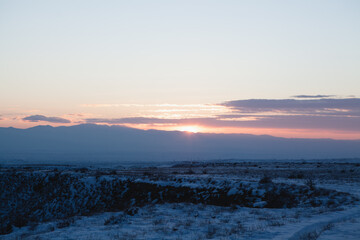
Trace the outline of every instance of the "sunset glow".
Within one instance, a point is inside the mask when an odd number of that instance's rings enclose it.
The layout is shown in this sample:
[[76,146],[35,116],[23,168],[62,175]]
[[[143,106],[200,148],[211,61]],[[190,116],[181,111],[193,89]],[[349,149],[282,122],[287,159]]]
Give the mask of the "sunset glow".
[[200,128],[196,126],[182,126],[184,127],[180,127],[179,130],[181,131],[193,133],[196,133],[200,131]]
[[18,2],[8,1],[0,3],[0,32],[0,127],[28,128],[40,125],[69,126],[84,124],[113,125],[149,130],[181,131],[191,133],[241,133],[292,138],[315,138],[360,139],[360,72],[357,64],[360,55],[358,27],[360,23],[360,15],[354,10],[360,7],[356,1],[331,3],[316,2],[306,3],[295,1],[284,4],[263,1],[260,5],[254,1],[214,1],[195,4],[191,1],[166,1],[154,3],[150,1],[111,1],[107,4],[79,0],[75,3],[71,1]]

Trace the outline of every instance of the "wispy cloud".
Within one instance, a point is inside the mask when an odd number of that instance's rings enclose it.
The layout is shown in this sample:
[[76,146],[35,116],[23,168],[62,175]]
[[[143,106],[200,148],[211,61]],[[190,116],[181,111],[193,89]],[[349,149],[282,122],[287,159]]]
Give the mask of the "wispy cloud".
[[242,100],[230,101],[220,104],[229,108],[234,112],[241,113],[262,113],[267,112],[282,113],[280,112],[291,114],[297,113],[300,114],[316,114],[333,115],[338,113],[342,116],[344,112],[351,115],[360,116],[360,98],[355,98],[337,99],[332,98],[328,99],[269,99],[256,99]]
[[23,120],[31,122],[41,122],[39,121],[54,123],[71,123],[71,121],[67,119],[58,117],[48,117],[41,115],[33,115],[29,116],[22,118]]
[[318,99],[254,99],[230,101],[220,104],[229,109],[230,114],[215,115],[207,117],[173,118],[150,117],[112,118],[88,118],[84,120],[89,123],[115,124],[146,125],[170,125],[174,126],[193,125],[197,125],[212,128],[243,128],[292,129],[297,130],[301,129],[314,130],[349,131],[360,132],[360,98],[354,98],[341,99],[329,98],[326,99],[320,98]]
[[182,119],[166,119],[154,118],[138,117],[134,117],[132,118],[88,118],[84,120],[88,123],[97,123],[116,124],[156,124],[160,123],[164,124],[175,123]]
[[81,104],[80,107],[98,108],[105,108],[114,107],[118,107],[122,105],[120,104]]
[[[93,107],[97,108],[106,107],[166,107],[179,108],[177,107],[184,108],[207,108],[214,107],[214,105],[208,104],[170,104],[166,103],[162,104],[142,104],[124,103],[120,104],[116,103],[109,103],[105,104],[82,104],[79,106],[84,107]],[[215,107],[219,107],[217,106],[215,105]]]
[[305,116],[294,115],[290,116],[277,116],[247,117],[230,119],[212,118],[199,118],[177,119],[140,118],[128,118],[106,119],[99,118],[95,119],[86,119],[86,123],[126,124],[137,124],[141,125],[145,124],[152,125],[160,124],[165,125],[197,125],[215,128],[223,127],[240,128],[263,128],[286,129],[323,129],[345,131],[360,131],[360,117],[355,118],[331,116],[326,117],[322,116]]
[[292,97],[296,98],[326,98],[335,97],[335,95],[296,95]]

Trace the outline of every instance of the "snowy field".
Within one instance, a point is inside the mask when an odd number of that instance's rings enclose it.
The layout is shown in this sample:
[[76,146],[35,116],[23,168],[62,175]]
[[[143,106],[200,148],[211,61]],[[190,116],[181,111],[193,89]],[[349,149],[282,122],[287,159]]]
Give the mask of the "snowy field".
[[92,167],[31,165],[27,166],[2,166],[0,179],[2,187],[0,209],[2,239],[306,239],[360,239],[360,163],[356,160],[310,161],[269,161],[247,162],[233,161],[178,163],[173,165],[144,167],[114,166],[107,168]]

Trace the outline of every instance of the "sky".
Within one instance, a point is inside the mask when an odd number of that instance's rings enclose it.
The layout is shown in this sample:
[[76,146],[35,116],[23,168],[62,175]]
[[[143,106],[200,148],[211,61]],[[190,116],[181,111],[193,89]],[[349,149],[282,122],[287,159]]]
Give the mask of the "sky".
[[356,0],[252,1],[214,1],[210,0],[152,1],[92,1],[88,0],[38,1],[0,0],[0,127],[26,128],[38,125],[66,126],[84,123],[114,124],[146,129],[175,130],[197,132],[267,134],[275,136],[289,137],[351,139],[360,139],[360,2]]

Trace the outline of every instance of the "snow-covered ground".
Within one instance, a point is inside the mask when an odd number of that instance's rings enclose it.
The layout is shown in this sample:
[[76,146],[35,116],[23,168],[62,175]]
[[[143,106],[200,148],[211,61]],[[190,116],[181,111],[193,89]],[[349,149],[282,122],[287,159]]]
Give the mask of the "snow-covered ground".
[[[23,227],[14,227],[12,233],[5,235],[0,235],[0,239],[280,239],[324,239],[360,239],[360,207],[358,201],[347,200],[349,195],[342,195],[341,192],[350,193],[354,197],[360,198],[359,163],[339,164],[323,163],[266,163],[251,163],[243,165],[213,165],[193,164],[189,166],[183,165],[172,167],[144,169],[135,168],[129,169],[107,169],[63,169],[68,173],[81,178],[87,188],[91,188],[100,178],[110,182],[114,179],[131,179],[132,182],[154,184],[158,186],[185,187],[192,189],[206,188],[213,189],[227,189],[228,195],[238,194],[239,189],[255,189],[254,196],[260,198],[247,208],[240,205],[218,206],[201,203],[183,202],[174,203],[153,201],[137,208],[135,212],[123,211],[96,213],[86,216],[74,216],[63,219],[56,219],[40,223],[31,223]],[[266,208],[266,203],[262,204],[261,199],[261,193],[262,185],[257,182],[265,175],[271,177],[272,185],[286,184],[293,189],[295,194],[298,190],[293,186],[299,186],[300,192],[309,185],[309,178],[313,181],[315,188],[324,188],[338,191],[338,195],[330,191],[328,200],[326,195],[320,196],[316,205],[299,204],[295,207],[287,208]],[[43,174],[51,173],[53,169],[35,169]],[[329,201],[336,202],[329,206]],[[314,194],[321,194],[315,190]],[[345,203],[342,206],[336,203]],[[85,172],[82,176],[79,172]]]
[[355,217],[357,218],[352,218],[347,221],[342,222],[335,224],[332,225],[329,230],[325,231],[320,235],[318,239],[321,240],[345,240],[343,239],[350,240],[359,240],[360,238],[360,216]]
[[358,216],[353,215],[353,210],[342,212],[333,212],[319,213],[322,209],[258,209],[221,207],[179,203],[181,204],[172,204],[150,205],[140,209],[138,213],[133,216],[126,215],[122,212],[110,213],[105,213],[87,217],[76,217],[66,220],[70,223],[68,227],[63,227],[63,221],[55,221],[17,229],[12,233],[0,239],[127,239],[254,239],[317,239],[304,237],[314,235],[314,231],[321,232],[320,239],[359,239],[360,234],[359,227]]

